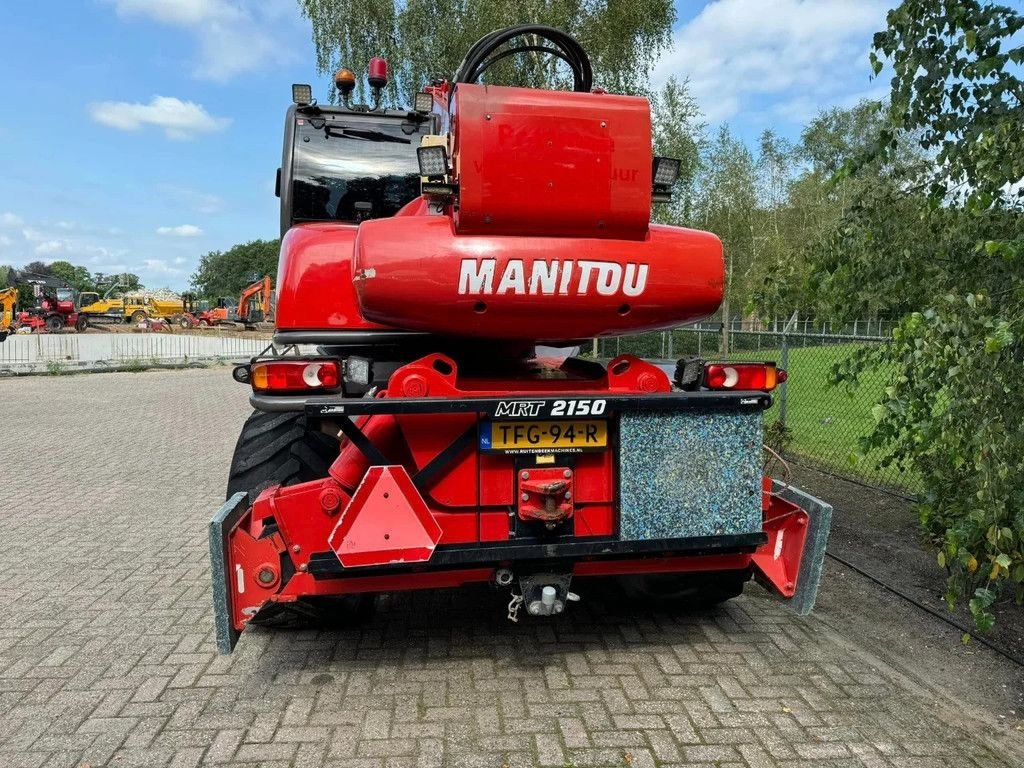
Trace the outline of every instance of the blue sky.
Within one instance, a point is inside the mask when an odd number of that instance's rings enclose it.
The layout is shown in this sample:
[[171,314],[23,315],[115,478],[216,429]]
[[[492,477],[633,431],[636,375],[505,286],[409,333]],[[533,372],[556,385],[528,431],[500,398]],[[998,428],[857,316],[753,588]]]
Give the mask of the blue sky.
[[[279,162],[282,122],[292,82],[315,82],[314,55],[308,23],[300,17],[295,0],[60,0],[43,4],[7,3],[0,32],[0,84],[0,265],[64,259],[102,272],[134,271],[147,286],[184,289],[201,254],[246,240],[277,236],[277,200],[273,195],[273,175]],[[690,77],[692,89],[712,125],[725,120],[749,142],[766,126],[792,137],[820,108],[880,95],[881,84],[870,81],[866,58],[872,33],[883,26],[887,3],[873,0],[676,0],[679,16],[673,47],[652,73],[656,85],[671,75]]]

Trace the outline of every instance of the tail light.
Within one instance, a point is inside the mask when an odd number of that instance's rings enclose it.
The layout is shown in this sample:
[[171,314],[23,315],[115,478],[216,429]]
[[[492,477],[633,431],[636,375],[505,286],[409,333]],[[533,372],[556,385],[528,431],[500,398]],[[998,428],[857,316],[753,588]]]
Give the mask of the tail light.
[[772,391],[779,384],[785,381],[787,377],[786,371],[777,369],[775,363],[710,363],[705,365],[703,383],[706,388],[714,390],[749,390]]
[[256,362],[252,364],[249,378],[253,391],[279,393],[324,390],[333,390],[338,388],[341,382],[339,362],[335,360],[283,360],[277,361]]

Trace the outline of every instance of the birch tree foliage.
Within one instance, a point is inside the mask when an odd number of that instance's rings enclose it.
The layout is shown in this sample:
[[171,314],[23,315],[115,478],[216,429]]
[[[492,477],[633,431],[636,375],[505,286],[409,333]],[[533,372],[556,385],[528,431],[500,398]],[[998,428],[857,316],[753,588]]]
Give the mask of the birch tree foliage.
[[696,183],[701,167],[701,154],[707,143],[705,134],[706,128],[699,106],[689,90],[688,82],[670,78],[662,90],[651,96],[652,124],[655,155],[679,159],[680,171],[670,203],[655,205],[652,210],[653,219],[660,223],[694,226]]
[[[843,262],[863,266],[859,296],[895,288],[887,279],[892,272],[916,270],[915,284],[932,288],[920,311],[907,314],[890,344],[876,354],[900,373],[873,412],[878,424],[865,446],[890,448],[894,460],[919,472],[925,488],[917,506],[924,526],[938,548],[937,563],[948,571],[947,602],[965,598],[979,628],[992,627],[997,598],[1008,593],[1024,602],[1024,438],[1019,384],[1024,376],[1024,189],[1024,82],[1021,78],[1023,16],[1012,8],[981,0],[905,0],[887,15],[887,29],[875,36],[872,65],[878,75],[888,62],[892,72],[890,97],[875,156],[888,163],[906,140],[913,140],[934,159],[927,173],[907,178],[904,187],[891,193],[892,202],[902,202],[918,183],[927,193],[927,207],[917,217],[920,234],[913,243],[880,237],[878,223],[892,206],[864,196],[844,222]],[[847,374],[857,376],[856,360]]]
[[[675,14],[673,0],[637,0],[628,3],[611,0],[525,0],[515,3],[471,0],[298,0],[301,13],[311,21],[318,73],[329,76],[342,65],[362,74],[371,56],[384,56],[392,69],[387,94],[390,103],[407,105],[415,91],[435,78],[451,78],[465,53],[479,38],[496,29],[524,23],[537,23],[559,28],[575,36],[587,50],[593,65],[596,85],[618,93],[645,93],[652,66],[669,46]],[[563,87],[570,81],[566,67],[552,56],[530,52],[505,59],[489,74],[491,83],[537,87]],[[360,77],[359,95],[366,96],[365,85]],[[332,86],[328,95],[336,97]]]

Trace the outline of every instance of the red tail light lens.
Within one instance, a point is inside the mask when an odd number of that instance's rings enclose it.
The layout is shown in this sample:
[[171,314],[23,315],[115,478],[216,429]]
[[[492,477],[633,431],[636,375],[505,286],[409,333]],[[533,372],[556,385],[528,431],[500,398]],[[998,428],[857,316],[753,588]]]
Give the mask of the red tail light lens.
[[749,390],[772,391],[780,383],[786,380],[786,372],[776,368],[775,363],[710,363],[705,366],[704,375],[704,386],[713,390]]
[[259,392],[297,392],[336,389],[340,383],[340,367],[338,362],[333,360],[290,360],[288,361],[271,361],[254,363],[251,368],[250,379],[253,390]]

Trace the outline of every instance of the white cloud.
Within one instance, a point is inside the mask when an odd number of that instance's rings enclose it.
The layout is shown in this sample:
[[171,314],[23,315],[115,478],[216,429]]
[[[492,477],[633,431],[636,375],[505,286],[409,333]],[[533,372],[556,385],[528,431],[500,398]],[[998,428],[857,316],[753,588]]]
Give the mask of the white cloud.
[[[800,123],[807,123],[821,113],[823,106],[821,99],[810,95],[799,94],[771,105],[770,114],[766,119],[787,119]],[[833,99],[829,105],[843,109],[851,108],[862,101],[883,101],[889,94],[889,84],[885,82],[864,90],[853,91],[843,96]]]
[[94,262],[108,260],[119,255],[104,247],[86,242],[59,238],[47,238],[41,233],[32,231],[33,237],[25,239],[36,244],[32,247],[32,253],[36,256],[48,261],[55,260],[65,260],[77,263],[84,261]]
[[161,235],[167,236],[186,237],[195,237],[201,235],[204,230],[192,224],[183,224],[178,226],[162,226],[157,228],[156,232]]
[[293,47],[281,39],[282,29],[288,25],[297,26],[299,18],[292,0],[107,0],[113,4],[118,15],[124,18],[147,18],[160,23],[186,28],[196,36],[199,54],[194,73],[199,78],[225,83],[238,74],[282,63],[293,57]]
[[224,200],[216,195],[187,188],[165,185],[163,190],[181,204],[187,206],[197,213],[209,215],[221,212],[226,207]]
[[200,23],[223,13],[228,6],[220,0],[112,0],[119,15],[127,16],[147,16],[164,23],[193,25]]
[[673,49],[654,67],[653,82],[658,88],[671,76],[690,79],[690,89],[710,121],[719,121],[750,109],[750,103],[761,97],[800,99],[799,105],[805,112],[811,103],[819,108],[838,101],[848,90],[862,90],[868,85],[869,70],[867,56],[872,33],[884,28],[887,0],[716,0],[673,34]]
[[13,241],[8,237],[0,234],[0,247],[8,247],[12,245]]
[[151,273],[166,275],[177,275],[182,274],[182,270],[171,267],[164,261],[156,259],[146,259],[143,263],[143,269]]
[[35,246],[34,251],[37,255],[44,256],[53,255],[65,252],[68,248],[68,243],[63,240],[53,239],[55,240],[46,240]]
[[19,227],[23,225],[23,219],[19,216],[11,212],[2,212],[0,215],[0,226],[9,227]]
[[92,119],[101,124],[121,130],[135,131],[147,125],[162,128],[169,139],[183,140],[191,138],[198,134],[222,130],[230,124],[231,120],[227,118],[214,117],[208,114],[203,106],[191,101],[183,101],[174,97],[154,96],[149,104],[126,102],[101,102],[90,105],[89,109]]

